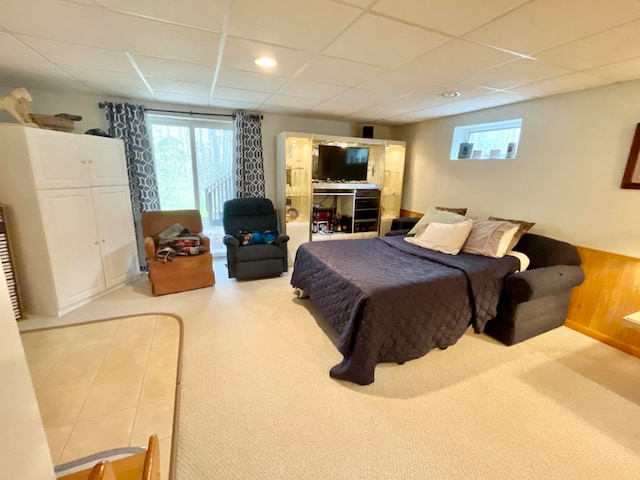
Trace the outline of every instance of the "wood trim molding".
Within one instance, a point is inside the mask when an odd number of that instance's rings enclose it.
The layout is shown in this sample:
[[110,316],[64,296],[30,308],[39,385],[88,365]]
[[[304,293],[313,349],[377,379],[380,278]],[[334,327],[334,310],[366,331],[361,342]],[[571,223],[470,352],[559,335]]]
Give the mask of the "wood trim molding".
[[566,326],[628,353],[640,358],[640,329],[632,328],[622,317],[640,310],[640,259],[583,247],[577,247],[583,262],[582,267],[585,273],[585,282],[573,290],[570,300]]

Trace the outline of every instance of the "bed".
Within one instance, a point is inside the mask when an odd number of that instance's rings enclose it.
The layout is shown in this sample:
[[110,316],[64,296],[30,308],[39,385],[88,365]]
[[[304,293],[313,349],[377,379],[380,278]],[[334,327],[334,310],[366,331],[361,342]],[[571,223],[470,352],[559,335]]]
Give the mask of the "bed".
[[422,356],[435,347],[443,349],[456,343],[471,324],[476,333],[481,333],[489,320],[495,317],[505,277],[518,270],[520,260],[511,256],[495,258],[463,253],[450,255],[423,248],[406,242],[401,235],[358,240],[338,240],[305,243],[298,248],[291,280],[292,286],[304,292],[321,312],[326,320],[339,334],[338,348],[344,359],[330,370],[331,377],[365,385],[373,383],[376,364],[383,362],[403,363]]

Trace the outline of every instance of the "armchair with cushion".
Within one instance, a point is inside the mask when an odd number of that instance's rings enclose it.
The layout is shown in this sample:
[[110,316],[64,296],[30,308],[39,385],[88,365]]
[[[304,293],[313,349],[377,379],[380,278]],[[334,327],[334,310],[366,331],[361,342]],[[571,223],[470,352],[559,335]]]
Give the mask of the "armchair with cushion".
[[278,224],[276,213],[271,200],[264,198],[239,198],[226,201],[223,208],[223,223],[225,234],[223,241],[227,248],[227,263],[229,278],[235,278],[239,280],[277,276],[287,271],[288,266],[287,257],[287,243],[290,238],[286,235],[279,235],[266,239],[266,243],[252,243],[242,244],[243,235],[255,233],[260,234],[267,232],[271,234],[277,232]]
[[[141,217],[143,234],[145,238],[145,250],[149,266],[149,277],[154,295],[160,295],[185,291],[210,286],[215,284],[209,238],[202,233],[203,228],[200,212],[196,210],[177,210],[175,211],[161,211],[143,212]],[[177,256],[168,262],[155,261],[158,235],[177,223],[200,237],[200,243],[207,251],[197,255]]]

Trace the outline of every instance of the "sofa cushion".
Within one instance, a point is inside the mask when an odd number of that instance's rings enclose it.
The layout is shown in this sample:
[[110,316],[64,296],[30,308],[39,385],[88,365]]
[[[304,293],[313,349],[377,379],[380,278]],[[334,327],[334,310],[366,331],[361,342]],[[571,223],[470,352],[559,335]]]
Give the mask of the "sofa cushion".
[[519,225],[519,229],[514,236],[508,247],[508,250],[513,250],[522,236],[530,230],[535,224],[534,222],[512,219],[508,219],[496,217],[489,217],[488,220],[501,221],[506,221],[515,224]]
[[269,259],[282,259],[284,256],[283,248],[272,244],[258,244],[254,245],[249,245],[236,249],[236,262],[247,262],[264,260]]
[[490,221],[474,220],[470,234],[462,247],[462,252],[498,258],[502,258],[508,249],[508,247],[518,229],[518,225],[503,221]]
[[432,206],[429,209],[411,229],[408,233],[409,234],[417,235],[423,231],[429,223],[434,222],[444,224],[451,224],[467,220],[464,216],[456,213],[440,210]]

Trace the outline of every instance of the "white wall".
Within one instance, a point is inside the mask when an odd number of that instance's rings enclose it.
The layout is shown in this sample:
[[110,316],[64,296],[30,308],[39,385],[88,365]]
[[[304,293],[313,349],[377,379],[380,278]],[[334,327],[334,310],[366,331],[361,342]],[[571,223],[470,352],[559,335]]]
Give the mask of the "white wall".
[[0,378],[2,382],[0,397],[0,455],[0,477],[9,479],[38,480],[54,479],[55,477],[46,439],[37,403],[12,307],[5,278],[0,267]]
[[[478,219],[492,215],[534,221],[536,225],[532,232],[554,237],[582,246],[640,258],[640,190],[619,189],[636,125],[640,120],[640,81],[632,81],[573,93],[554,96],[482,111],[434,120],[399,128],[394,131],[396,139],[406,140],[408,148],[402,208],[423,213],[432,204],[469,208],[468,214]],[[454,126],[502,120],[523,117],[522,132],[516,160],[449,161]]]
[[[33,100],[29,105],[29,112],[54,115],[60,113],[69,113],[83,116],[83,120],[75,123],[75,133],[83,133],[89,129],[98,128],[108,131],[104,111],[99,109],[98,103],[106,101],[125,101],[129,103],[141,104],[151,108],[216,113],[233,113],[229,110],[218,109],[188,105],[182,105],[165,104],[140,100],[111,98],[93,95],[68,94],[29,90]],[[306,118],[297,116],[264,114],[262,127],[265,170],[266,196],[275,202],[276,188],[276,135],[283,131],[289,131],[346,136],[361,137],[363,124],[337,121]],[[375,138],[391,138],[392,131],[390,127],[375,126],[374,131]],[[8,122],[15,123],[14,119],[7,113],[0,110],[0,122]],[[5,95],[12,91],[12,87],[0,87],[0,95]]]

